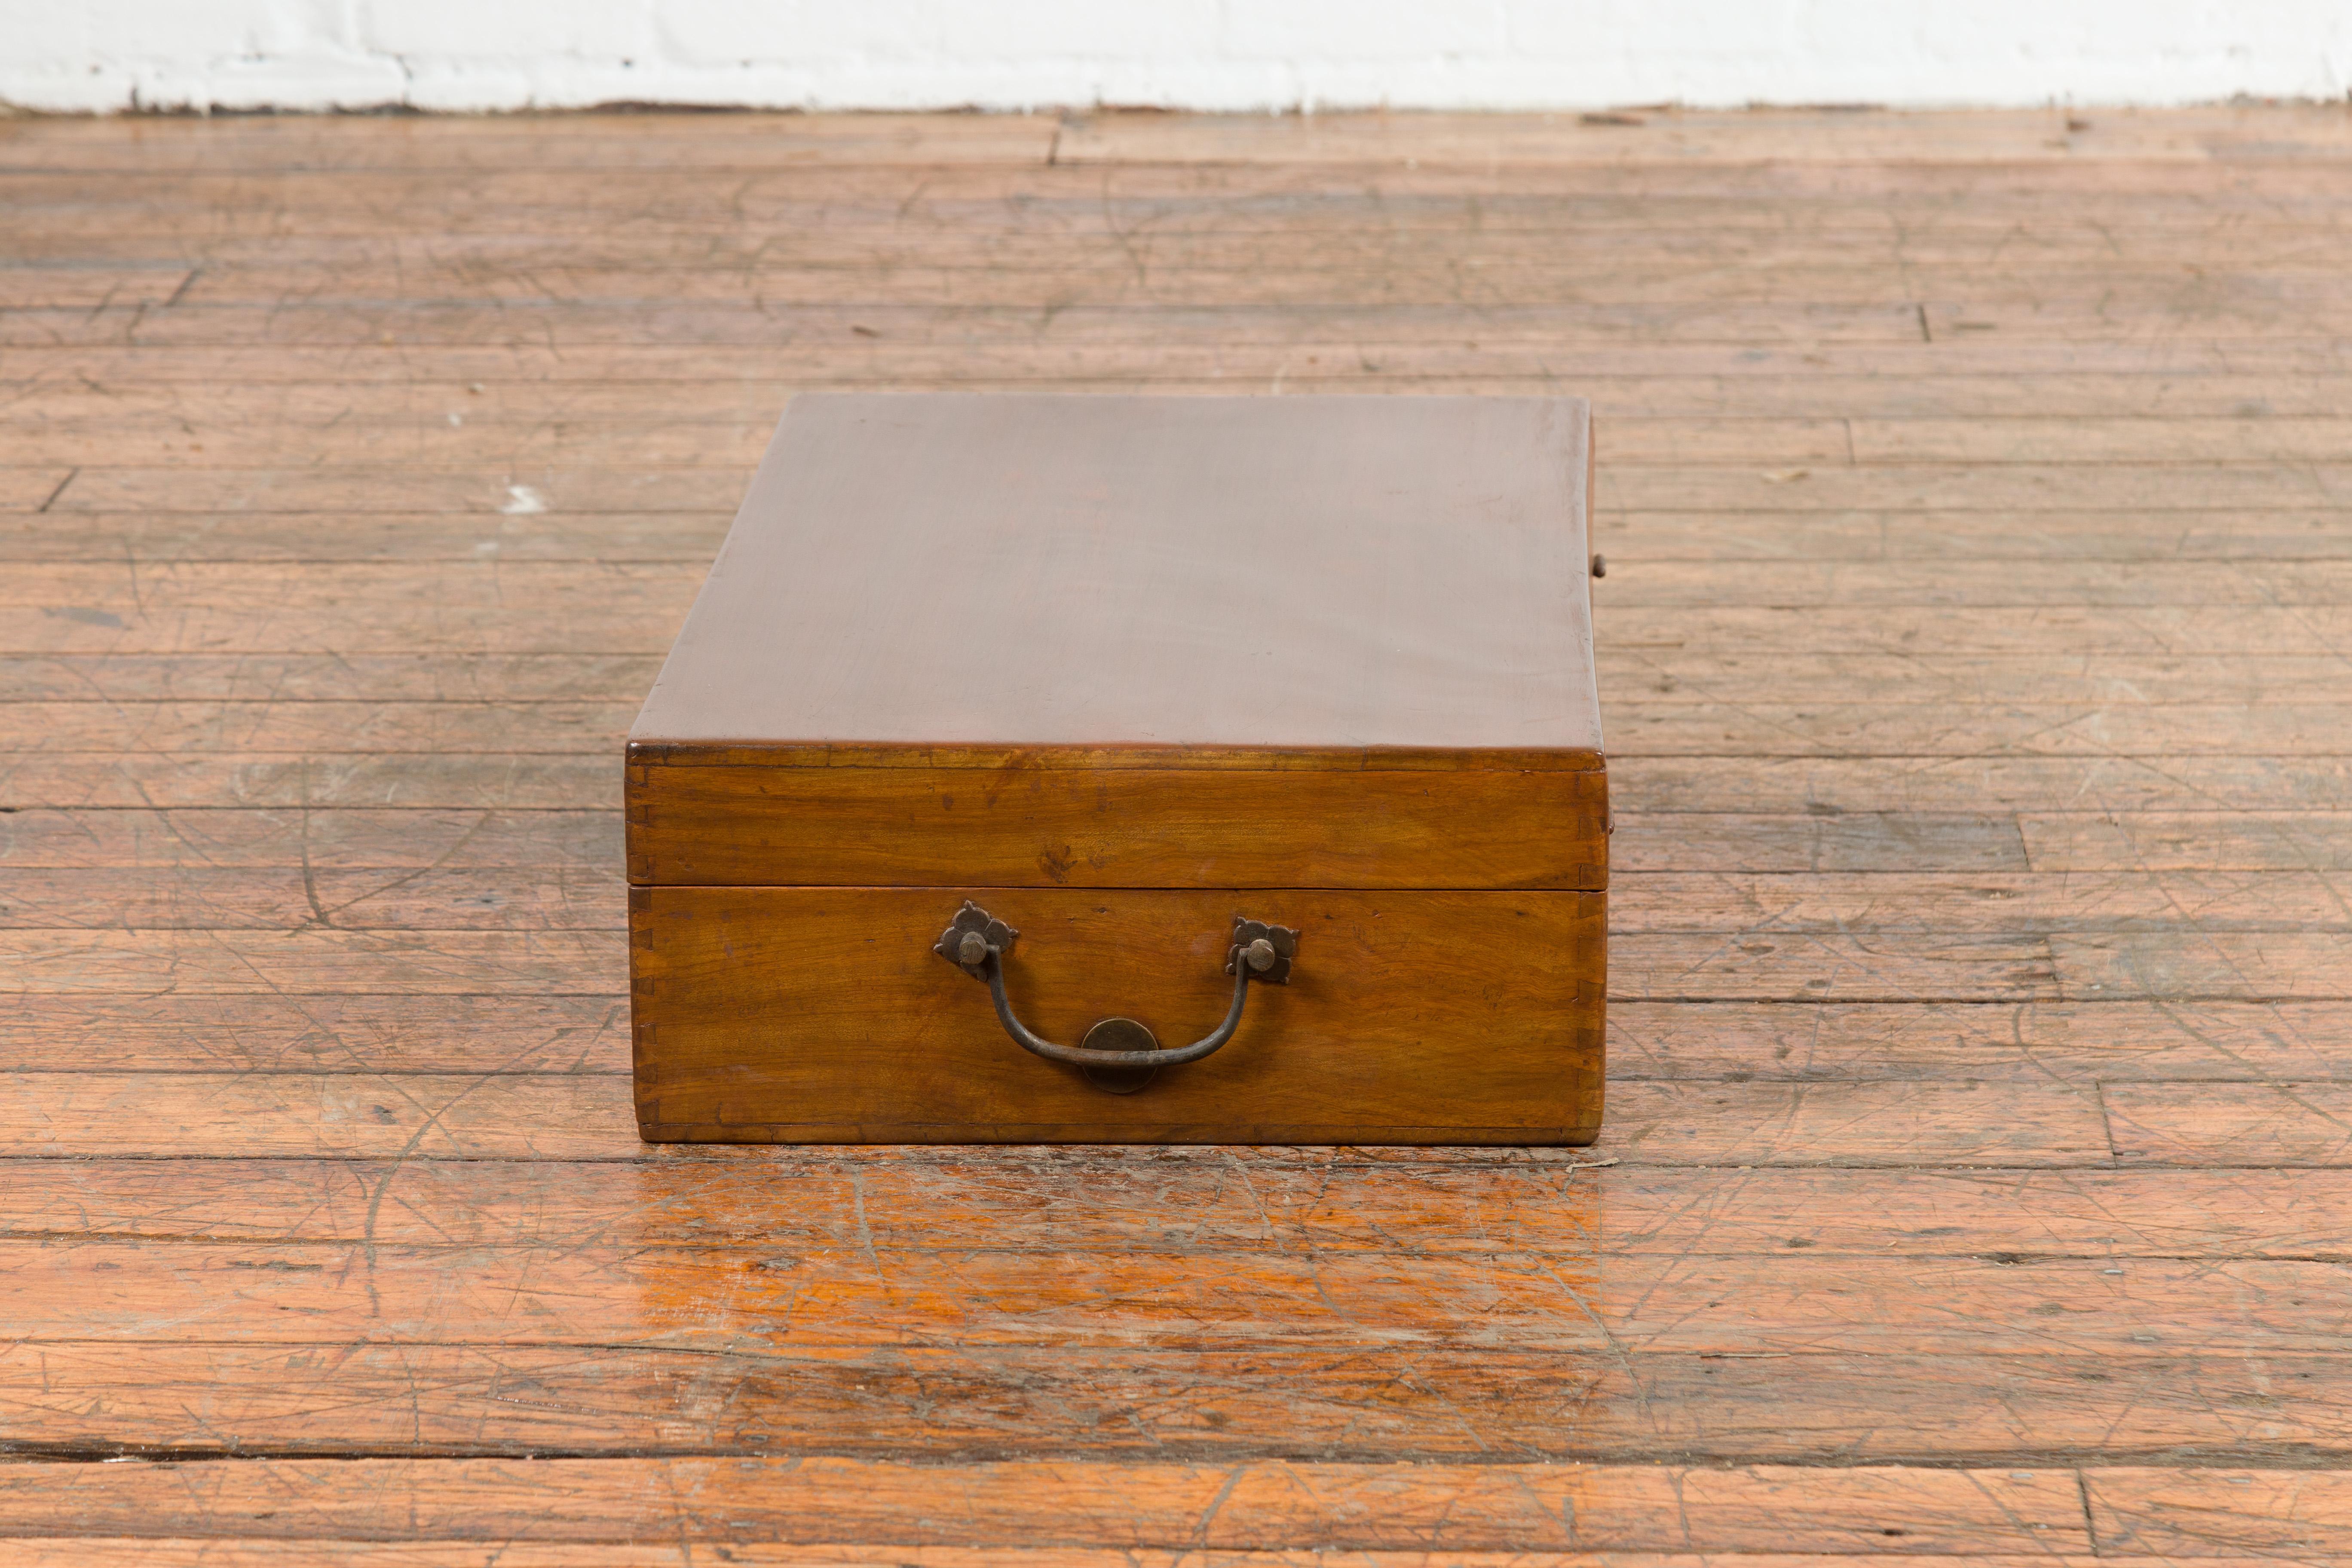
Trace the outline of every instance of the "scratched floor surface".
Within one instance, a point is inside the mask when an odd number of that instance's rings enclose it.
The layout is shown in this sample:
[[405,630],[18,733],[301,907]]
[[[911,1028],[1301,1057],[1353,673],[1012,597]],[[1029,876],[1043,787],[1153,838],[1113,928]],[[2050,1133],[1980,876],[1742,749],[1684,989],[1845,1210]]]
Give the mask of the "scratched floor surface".
[[[1612,1564],[2305,1560],[2352,1551],[2352,121],[2341,108],[2166,113],[1290,120],[677,117],[5,121],[0,126],[0,1536],[22,1564],[907,1563],[984,1568],[1603,1553]],[[1609,1128],[1591,1152],[646,1150],[628,1110],[618,746],[786,395],[814,386],[1575,391],[1601,420],[1600,654],[1617,817]]]

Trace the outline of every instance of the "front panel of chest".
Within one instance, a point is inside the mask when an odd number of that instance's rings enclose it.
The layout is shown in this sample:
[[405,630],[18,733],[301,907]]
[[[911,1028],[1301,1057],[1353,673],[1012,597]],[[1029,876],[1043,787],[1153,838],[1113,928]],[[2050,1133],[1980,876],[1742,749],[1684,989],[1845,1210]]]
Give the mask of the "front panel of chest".
[[[1590,891],[638,887],[631,891],[631,960],[639,1127],[650,1141],[924,1142],[1584,1143],[1598,1131],[1601,1109],[1605,893]],[[1107,1061],[1120,1047],[1168,1050],[1209,1041],[1226,1035],[1198,1058],[1139,1073]],[[1076,1061],[1039,1054],[1037,1045],[1084,1055]]]

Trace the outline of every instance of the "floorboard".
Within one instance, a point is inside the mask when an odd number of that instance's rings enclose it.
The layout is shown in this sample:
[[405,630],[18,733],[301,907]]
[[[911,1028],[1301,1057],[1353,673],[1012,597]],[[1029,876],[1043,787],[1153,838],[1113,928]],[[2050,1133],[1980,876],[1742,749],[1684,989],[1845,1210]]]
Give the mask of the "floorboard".
[[[1751,1568],[2231,1564],[2352,1555],[2352,665],[2351,122],[2334,107],[2185,110],[1315,117],[658,115],[0,120],[0,1555],[22,1563],[677,1568],[710,1562],[950,1568]],[[1591,1150],[648,1149],[629,1103],[617,751],[784,400],[810,387],[1586,394],[1600,420],[1596,629],[1615,803],[1609,1125]]]

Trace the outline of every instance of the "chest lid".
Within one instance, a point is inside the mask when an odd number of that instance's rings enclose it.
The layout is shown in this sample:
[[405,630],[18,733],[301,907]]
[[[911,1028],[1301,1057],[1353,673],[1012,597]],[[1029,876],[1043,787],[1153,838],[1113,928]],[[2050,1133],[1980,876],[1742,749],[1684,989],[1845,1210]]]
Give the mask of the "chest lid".
[[806,395],[793,401],[630,738],[631,876],[637,882],[844,884],[1063,881],[1097,886],[1603,886],[1605,814],[1587,582],[1591,431],[1586,404],[1567,398],[924,395]]

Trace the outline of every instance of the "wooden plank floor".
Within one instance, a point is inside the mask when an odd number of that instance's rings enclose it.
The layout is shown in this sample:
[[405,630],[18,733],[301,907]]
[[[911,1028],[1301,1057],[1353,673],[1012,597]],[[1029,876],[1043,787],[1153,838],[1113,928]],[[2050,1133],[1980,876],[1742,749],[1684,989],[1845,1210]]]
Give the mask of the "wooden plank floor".
[[[2352,1541],[2352,120],[2341,107],[2144,113],[1237,120],[688,116],[0,122],[0,1537],[10,1563],[1101,1564],[1708,1563],[2329,1561]],[[814,386],[1580,392],[1601,420],[1600,653],[1618,808],[1610,1125],[1591,1152],[646,1150],[628,1113],[618,745],[785,397]]]

